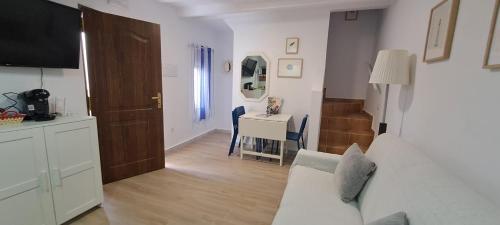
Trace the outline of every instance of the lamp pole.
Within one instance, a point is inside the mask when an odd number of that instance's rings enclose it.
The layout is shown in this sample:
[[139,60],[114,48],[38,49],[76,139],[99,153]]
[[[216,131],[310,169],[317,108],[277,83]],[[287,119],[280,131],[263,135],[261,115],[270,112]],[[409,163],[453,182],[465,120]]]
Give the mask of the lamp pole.
[[378,134],[380,135],[386,133],[387,129],[386,117],[387,111],[388,100],[389,92],[389,84],[386,84],[385,92],[384,105],[382,117],[382,121],[379,125],[379,129]]

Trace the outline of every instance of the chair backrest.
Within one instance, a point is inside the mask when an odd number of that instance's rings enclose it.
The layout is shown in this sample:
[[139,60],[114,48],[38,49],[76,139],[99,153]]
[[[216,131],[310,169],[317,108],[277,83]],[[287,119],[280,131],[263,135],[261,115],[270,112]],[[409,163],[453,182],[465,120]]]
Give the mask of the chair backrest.
[[240,116],[245,114],[245,110],[243,106],[237,106],[232,112],[232,117],[233,127],[235,130],[238,129],[238,121]]
[[306,114],[303,119],[301,124],[299,132],[299,136],[302,136],[303,134],[303,132],[305,128],[307,122],[308,116],[307,114]]

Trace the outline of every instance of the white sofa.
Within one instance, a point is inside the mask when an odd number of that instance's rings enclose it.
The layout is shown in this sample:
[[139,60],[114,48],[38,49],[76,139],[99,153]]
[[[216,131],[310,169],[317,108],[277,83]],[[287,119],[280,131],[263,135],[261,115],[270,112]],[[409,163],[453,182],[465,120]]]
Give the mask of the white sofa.
[[274,218],[273,225],[362,225],[400,211],[406,212],[411,225],[500,225],[500,209],[439,167],[413,146],[396,137],[386,134],[378,137],[371,146],[366,154],[368,158],[377,164],[377,170],[367,183],[357,201],[345,204],[340,198],[335,187],[333,179],[335,168],[342,156],[304,150],[300,150],[291,167],[287,186],[278,211]]

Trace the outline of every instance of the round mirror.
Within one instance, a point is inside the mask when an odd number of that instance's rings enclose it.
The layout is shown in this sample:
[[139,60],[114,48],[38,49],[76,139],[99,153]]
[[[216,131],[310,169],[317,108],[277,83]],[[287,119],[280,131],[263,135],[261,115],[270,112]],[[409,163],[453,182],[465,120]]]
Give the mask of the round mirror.
[[245,99],[252,101],[260,101],[264,99],[268,94],[269,84],[269,79],[268,75],[269,71],[269,61],[261,54],[251,54],[243,59],[241,63],[241,79],[240,88],[241,92]]

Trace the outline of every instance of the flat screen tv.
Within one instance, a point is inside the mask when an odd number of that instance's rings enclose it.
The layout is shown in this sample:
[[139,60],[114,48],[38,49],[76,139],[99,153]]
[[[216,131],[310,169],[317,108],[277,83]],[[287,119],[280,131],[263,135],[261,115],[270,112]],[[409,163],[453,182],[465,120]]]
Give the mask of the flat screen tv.
[[55,3],[45,0],[0,0],[0,66],[40,67],[43,68],[79,68],[80,54],[81,20],[81,12],[77,9]]
[[246,60],[242,62],[242,76],[246,77],[250,77],[254,76],[255,71],[257,63],[257,61],[250,59],[246,59]]

